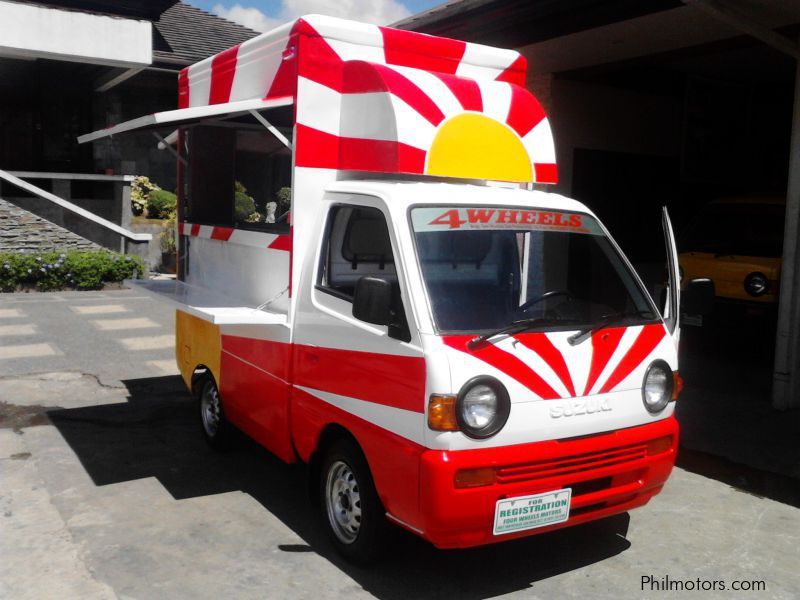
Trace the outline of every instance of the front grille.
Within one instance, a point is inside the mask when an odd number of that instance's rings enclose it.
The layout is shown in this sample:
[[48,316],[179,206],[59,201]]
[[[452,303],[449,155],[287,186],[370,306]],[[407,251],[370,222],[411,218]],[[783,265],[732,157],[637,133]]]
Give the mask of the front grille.
[[563,486],[571,488],[573,496],[577,496],[592,493],[608,489],[612,484],[612,477],[609,476],[570,484]]
[[646,458],[647,454],[647,443],[640,443],[627,446],[592,452],[576,455],[496,468],[496,481],[501,484],[531,481],[567,476],[571,474],[582,473],[591,470],[616,466]]

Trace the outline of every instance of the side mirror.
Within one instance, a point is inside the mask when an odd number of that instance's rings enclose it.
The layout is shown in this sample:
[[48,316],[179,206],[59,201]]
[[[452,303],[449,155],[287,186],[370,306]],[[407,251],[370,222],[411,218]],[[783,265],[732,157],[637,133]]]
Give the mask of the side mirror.
[[689,315],[707,315],[713,312],[715,296],[715,288],[714,283],[711,279],[705,278],[698,278],[689,281],[682,297],[682,312]]
[[389,325],[391,321],[392,289],[392,284],[384,278],[365,276],[358,280],[355,288],[352,313],[355,318],[370,323],[378,325]]

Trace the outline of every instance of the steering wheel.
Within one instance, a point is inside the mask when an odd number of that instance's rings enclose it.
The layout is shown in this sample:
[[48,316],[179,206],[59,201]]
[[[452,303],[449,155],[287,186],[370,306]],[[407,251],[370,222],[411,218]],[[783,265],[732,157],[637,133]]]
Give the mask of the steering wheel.
[[561,289],[557,289],[548,291],[537,297],[529,300],[520,305],[517,310],[526,311],[540,302],[556,296],[564,296],[568,298],[572,298],[572,295],[570,291]]

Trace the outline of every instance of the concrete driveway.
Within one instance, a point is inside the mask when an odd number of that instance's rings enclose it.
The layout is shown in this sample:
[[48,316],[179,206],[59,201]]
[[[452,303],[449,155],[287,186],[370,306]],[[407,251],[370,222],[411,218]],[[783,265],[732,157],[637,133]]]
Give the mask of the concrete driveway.
[[[742,492],[711,479],[676,469],[664,492],[643,509],[600,522],[486,548],[440,552],[411,535],[398,531],[388,562],[366,570],[341,562],[324,536],[315,509],[307,502],[302,469],[284,465],[244,438],[228,454],[214,454],[202,441],[193,405],[172,365],[172,310],[132,290],[99,293],[17,294],[0,296],[0,596],[7,598],[290,598],[375,597],[390,600],[412,598],[484,598],[506,595],[529,598],[744,598],[796,598],[800,585],[800,509]],[[714,590],[693,593],[661,591],[642,578],[664,585],[664,578]],[[734,581],[751,582],[759,591],[731,591]]]

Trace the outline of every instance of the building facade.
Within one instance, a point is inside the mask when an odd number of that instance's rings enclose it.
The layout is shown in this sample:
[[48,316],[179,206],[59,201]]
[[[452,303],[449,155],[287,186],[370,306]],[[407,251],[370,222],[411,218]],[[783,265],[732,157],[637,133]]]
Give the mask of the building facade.
[[[153,136],[136,136],[81,147],[76,136],[139,115],[177,107],[177,72],[184,67],[256,35],[253,31],[176,0],[53,0],[43,3],[0,0],[0,169],[8,171],[101,174],[148,175],[166,189],[174,189],[175,163],[170,153],[159,150]],[[79,196],[89,191],[78,190]]]

